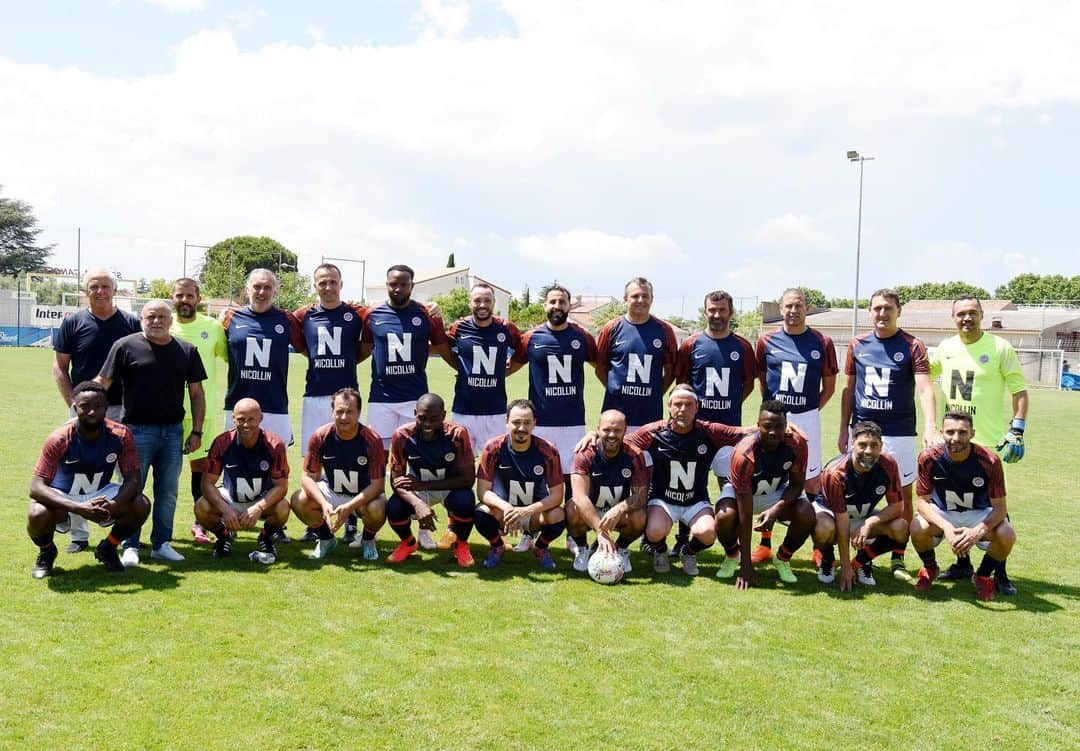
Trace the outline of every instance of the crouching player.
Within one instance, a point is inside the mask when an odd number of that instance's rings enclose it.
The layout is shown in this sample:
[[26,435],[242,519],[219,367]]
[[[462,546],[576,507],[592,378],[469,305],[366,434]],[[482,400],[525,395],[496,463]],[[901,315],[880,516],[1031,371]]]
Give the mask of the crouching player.
[[532,550],[543,569],[553,570],[556,566],[548,546],[565,530],[565,513],[561,507],[564,499],[564,481],[558,449],[552,444],[532,434],[536,425],[535,410],[531,401],[518,398],[509,404],[507,412],[507,434],[492,439],[485,446],[481,455],[477,477],[477,493],[480,502],[475,515],[475,527],[491,544],[491,550],[484,562],[486,569],[498,566],[505,552],[503,533],[540,531]]
[[788,525],[787,535],[772,562],[782,582],[791,584],[797,581],[790,564],[791,558],[812,532],[815,522],[814,510],[803,491],[807,464],[807,441],[801,432],[788,427],[786,406],[778,400],[762,401],[757,422],[758,429],[739,442],[731,458],[729,480],[722,489],[715,516],[717,535],[727,554],[717,573],[717,578],[730,578],[737,573],[736,587],[744,590],[754,583],[756,576],[751,559],[750,543],[753,529],[769,529],[777,521]]
[[[629,552],[629,545],[643,534],[646,521],[645,505],[649,479],[649,472],[641,451],[625,442],[626,418],[621,411],[612,409],[602,413],[597,427],[598,445],[590,443],[574,455],[571,478],[571,502],[566,505],[568,535],[577,543],[573,569],[585,573],[592,551],[587,542],[587,532],[591,529],[597,534],[597,547],[608,553],[618,551],[624,574],[632,570]],[[612,531],[620,532],[617,541],[613,542],[610,536]]]
[[386,507],[389,524],[402,541],[387,559],[392,563],[401,563],[418,549],[418,541],[412,532],[411,517],[415,516],[421,527],[432,529],[436,520],[434,505],[444,503],[449,517],[449,528],[456,536],[451,548],[459,567],[469,568],[475,565],[467,542],[473,526],[476,504],[473,489],[475,474],[471,444],[465,427],[445,421],[446,411],[443,399],[436,394],[426,393],[419,397],[415,406],[415,421],[398,428],[392,437],[390,463],[392,494]]
[[360,425],[360,392],[353,388],[345,387],[334,392],[330,402],[334,421],[323,426],[311,434],[304,460],[304,473],[300,478],[300,489],[292,494],[292,510],[316,537],[315,548],[308,556],[321,561],[337,546],[337,531],[354,515],[363,521],[364,530],[359,543],[349,543],[351,547],[359,546],[365,561],[379,561],[379,552],[375,545],[375,535],[386,520],[386,453],[379,434],[366,425]]
[[917,486],[917,514],[911,526],[911,542],[923,562],[915,587],[919,591],[928,590],[940,572],[933,548],[945,537],[956,556],[968,555],[974,545],[985,547],[986,552],[973,578],[979,600],[993,600],[995,593],[994,574],[1010,553],[1017,536],[1007,520],[1006,493],[1001,460],[993,451],[972,442],[974,434],[971,415],[958,412],[946,412],[942,426],[943,444],[923,451],[919,456]]
[[230,556],[236,531],[254,528],[260,520],[264,520],[264,526],[258,537],[256,549],[248,557],[253,561],[266,565],[276,562],[275,536],[287,523],[290,507],[286,498],[289,471],[285,445],[280,437],[261,428],[263,415],[258,402],[250,397],[237,400],[232,411],[233,428],[217,436],[212,443],[207,458],[207,466],[202,481],[202,497],[195,503],[195,518],[201,526],[216,535],[213,556],[221,558]]
[[[95,557],[111,572],[124,571],[117,549],[117,544],[139,528],[149,515],[149,500],[140,493],[141,473],[133,437],[129,429],[120,423],[105,419],[108,403],[106,389],[97,382],[80,382],[73,390],[74,421],[69,421],[54,431],[46,440],[31,478],[27,533],[39,550],[32,577],[40,579],[51,575],[58,552],[53,540],[54,532],[68,533],[71,514],[113,529],[95,548]],[[118,465],[123,481],[121,485],[110,482]]]
[[[834,582],[834,544],[839,544],[841,569],[840,591],[850,591],[854,575],[865,586],[876,586],[872,562],[875,557],[906,545],[908,537],[908,524],[903,514],[904,504],[897,463],[889,454],[883,453],[882,428],[872,421],[860,421],[853,427],[848,452],[831,460],[822,471],[822,491],[813,504],[816,515],[816,523],[813,533],[818,580],[826,584]],[[848,545],[857,551],[853,564]],[[886,506],[879,510],[878,505],[884,497]]]

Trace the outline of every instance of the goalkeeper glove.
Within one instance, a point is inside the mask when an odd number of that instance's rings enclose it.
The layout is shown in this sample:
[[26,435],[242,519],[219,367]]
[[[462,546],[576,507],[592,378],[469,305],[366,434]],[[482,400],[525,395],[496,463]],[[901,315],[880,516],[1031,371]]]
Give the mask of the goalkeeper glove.
[[1017,463],[1023,458],[1025,453],[1024,440],[1025,420],[1017,418],[1012,420],[1009,431],[1003,436],[996,448],[1005,463]]

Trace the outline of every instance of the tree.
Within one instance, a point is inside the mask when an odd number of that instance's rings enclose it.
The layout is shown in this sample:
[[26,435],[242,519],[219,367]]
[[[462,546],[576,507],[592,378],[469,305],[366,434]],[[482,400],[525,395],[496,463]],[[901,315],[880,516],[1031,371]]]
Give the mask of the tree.
[[1016,304],[1038,305],[1048,301],[1053,302],[1080,301],[1080,276],[1066,277],[1062,275],[1039,275],[1026,272],[1015,277],[1005,284],[997,287],[994,294],[995,298],[1012,300]]
[[[276,272],[281,278],[283,268],[297,274],[297,255],[270,237],[238,236],[218,242],[207,251],[199,277],[204,297],[231,297],[235,300],[243,299],[246,275],[255,268],[266,268]],[[308,297],[310,285],[304,286],[292,281],[289,288],[304,289],[303,297]]]
[[594,326],[598,329],[602,328],[608,322],[626,313],[627,309],[625,303],[618,301],[613,301],[592,311],[590,318]]
[[169,300],[172,294],[172,287],[165,279],[159,278],[150,281],[145,292],[146,296],[151,298]]
[[38,235],[43,231],[37,227],[37,220],[30,205],[22,201],[0,197],[0,276],[15,276],[25,272],[43,268],[55,245],[40,246],[36,244]]
[[309,277],[294,271],[289,271],[280,275],[280,285],[275,302],[276,306],[289,310],[294,310],[305,304],[313,302],[316,298]]
[[762,326],[762,318],[760,310],[749,310],[737,314],[733,316],[729,324],[731,329],[754,344],[760,334]]
[[951,300],[962,295],[973,295],[981,299],[989,299],[990,295],[988,291],[980,287],[961,281],[952,281],[944,283],[927,282],[912,286],[902,285],[895,288],[902,305],[911,300]]
[[431,301],[439,305],[443,320],[448,323],[455,321],[470,314],[469,299],[469,294],[467,290],[461,287],[457,287],[444,294],[436,294],[431,297]]
[[541,303],[528,303],[528,291],[527,287],[521,299],[511,298],[508,313],[510,320],[516,324],[523,331],[539,324],[546,320],[546,314]]

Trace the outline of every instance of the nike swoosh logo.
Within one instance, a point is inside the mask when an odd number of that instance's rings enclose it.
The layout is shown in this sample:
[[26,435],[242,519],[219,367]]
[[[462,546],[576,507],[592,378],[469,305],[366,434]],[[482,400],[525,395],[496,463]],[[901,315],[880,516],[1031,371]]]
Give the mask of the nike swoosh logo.
[[511,469],[511,467],[507,465],[498,465],[498,469]]
[[235,324],[235,328],[239,330],[240,329],[248,328],[250,326],[247,324]]
[[227,464],[224,466],[228,469],[232,469],[237,468],[240,466],[237,464],[233,464],[231,465]]
[[330,456],[325,456],[324,455],[323,460],[328,460],[337,458],[336,457],[336,455],[328,455]]
[[618,340],[614,342],[613,346],[617,346],[616,347],[624,345],[625,344],[629,342],[626,340]]
[[601,472],[594,472],[590,474],[594,477],[600,477],[604,474]]
[[384,325],[390,322],[386,321],[375,321],[374,324],[377,325]]
[[699,359],[697,360],[709,358],[707,357],[710,356],[706,353],[695,353],[694,355],[694,359]]
[[72,464],[77,463],[81,460],[77,459],[74,459],[76,460],[64,460],[64,464]]
[[934,476],[931,478],[935,481],[943,481],[949,479],[948,477],[942,477]]
[[856,494],[845,494],[844,497],[846,499],[850,499],[854,498]]
[[411,461],[419,460],[422,458],[419,456],[407,456],[407,459]]
[[[902,473],[902,476],[905,481],[915,476],[915,473],[911,472],[913,473]],[[902,484],[907,484],[907,482],[906,482]]]

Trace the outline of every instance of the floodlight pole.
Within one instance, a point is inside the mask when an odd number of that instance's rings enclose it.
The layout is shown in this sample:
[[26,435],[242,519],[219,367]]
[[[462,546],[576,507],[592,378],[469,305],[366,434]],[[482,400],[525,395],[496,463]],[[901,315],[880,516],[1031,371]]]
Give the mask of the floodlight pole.
[[862,211],[864,162],[874,160],[876,157],[860,155],[857,150],[848,150],[847,155],[848,160],[852,162],[858,162],[860,167],[857,230],[857,239],[853,306],[852,321],[852,330],[851,337],[853,341],[857,335],[857,315],[859,303],[859,293],[861,250],[861,225]]
[[361,264],[361,303],[365,303],[366,291],[366,259],[355,259],[340,257],[330,257],[325,255],[321,257],[320,264],[329,261],[334,261],[356,263]]

